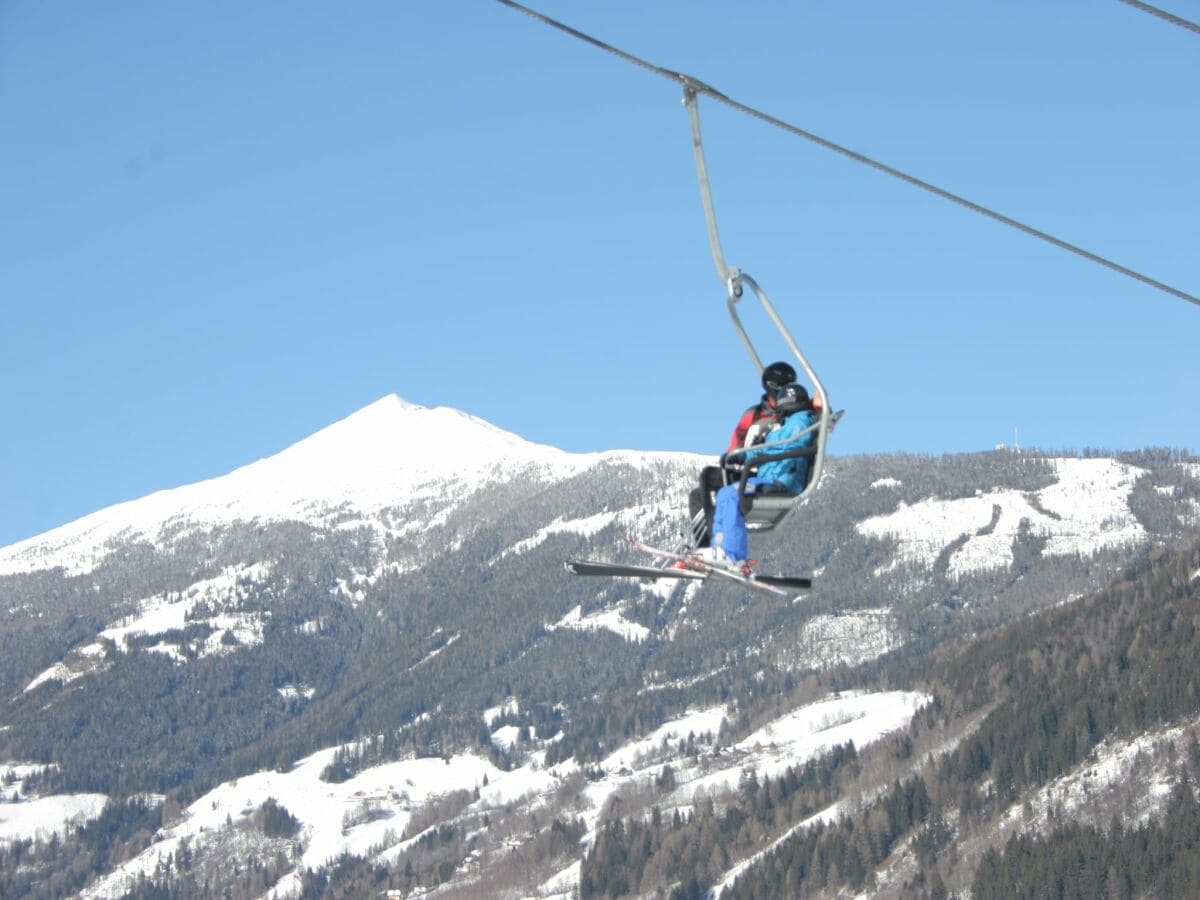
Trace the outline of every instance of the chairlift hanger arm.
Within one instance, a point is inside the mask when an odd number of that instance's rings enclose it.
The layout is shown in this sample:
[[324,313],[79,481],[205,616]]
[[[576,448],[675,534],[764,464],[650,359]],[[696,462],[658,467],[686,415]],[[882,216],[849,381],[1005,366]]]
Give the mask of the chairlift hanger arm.
[[744,293],[744,286],[748,286],[760,302],[777,331],[781,334],[788,348],[800,363],[813,386],[823,409],[828,410],[828,399],[822,384],[766,294],[752,277],[740,269],[728,267],[721,244],[701,132],[696,85],[689,79],[685,79],[683,102],[689,114],[693,152],[712,256],[719,278],[726,287],[728,309],[739,337],[757,370],[761,372],[764,367],[761,359],[742,323],[737,306]]
[[691,130],[693,151],[712,255],[719,279],[729,292],[741,296],[741,287],[737,279],[740,271],[728,267],[724,257],[717,225],[700,126],[696,86],[685,82],[683,101],[688,113]]

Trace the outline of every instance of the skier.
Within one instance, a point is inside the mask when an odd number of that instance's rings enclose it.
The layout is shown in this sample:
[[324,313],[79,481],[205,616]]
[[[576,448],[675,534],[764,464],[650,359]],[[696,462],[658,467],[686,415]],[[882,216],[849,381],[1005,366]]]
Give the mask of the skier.
[[[756,460],[766,460],[759,465],[755,475],[746,480],[745,492],[747,500],[758,494],[774,493],[796,495],[805,489],[810,462],[808,456],[796,456],[780,459],[770,458],[776,455],[788,453],[810,446],[814,438],[812,427],[816,420],[807,390],[800,384],[790,383],[773,392],[772,410],[779,423],[766,436],[765,446],[739,453],[745,466],[754,468]],[[716,554],[744,566],[748,556],[748,538],[738,483],[722,486],[717,493],[712,529],[712,541]]]
[[[796,381],[797,376],[794,368],[786,362],[780,361],[767,366],[762,373],[763,395],[759,402],[745,410],[737,422],[726,451],[727,455],[762,442],[769,430],[777,424],[775,413],[775,397],[779,390]],[[689,496],[689,513],[692,524],[694,545],[698,548],[709,547],[714,511],[714,494],[728,483],[737,482],[740,477],[740,465],[726,465],[724,455],[719,466],[706,466],[700,471],[699,487],[692,490]]]

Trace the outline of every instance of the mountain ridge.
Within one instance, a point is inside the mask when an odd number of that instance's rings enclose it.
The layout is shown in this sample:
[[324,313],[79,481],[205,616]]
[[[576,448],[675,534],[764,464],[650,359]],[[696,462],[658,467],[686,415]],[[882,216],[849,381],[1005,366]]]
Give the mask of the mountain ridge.
[[[350,474],[365,479],[407,459],[396,440],[423,456],[432,430],[495,447],[475,460],[451,460],[418,487],[346,498],[344,479],[312,506],[283,506],[285,519],[192,520],[186,503],[152,522],[152,534],[115,535],[86,571],[40,568],[0,576],[0,886],[43,885],[30,896],[115,896],[150,885],[191,897],[218,883],[243,894],[361,896],[369,880],[403,890],[444,888],[447,897],[595,895],[637,883],[670,897],[681,858],[715,891],[741,874],[765,886],[774,878],[762,850],[785,851],[789,834],[857,850],[860,864],[822,875],[859,885],[883,848],[896,847],[902,865],[875,870],[885,896],[914,896],[910,879],[934,872],[923,849],[968,834],[961,858],[975,860],[995,833],[958,819],[893,845],[930,802],[947,816],[979,817],[993,743],[974,741],[1011,655],[998,645],[987,659],[969,643],[1011,623],[1028,622],[1030,660],[1043,659],[1042,622],[1102,627],[1070,611],[1110,584],[1139,577],[1144,561],[1200,534],[1200,466],[1190,455],[1157,451],[1088,456],[1005,451],[935,457],[881,455],[831,458],[820,490],[779,530],[753,539],[762,570],[814,575],[814,588],[796,601],[764,599],[733,586],[574,578],[561,567],[567,557],[637,559],[621,538],[629,533],[663,546],[679,540],[700,456],[666,453],[565,454],[533,448],[460,412],[415,409],[395,396],[290,455],[277,482],[313,497],[314,471],[366,445],[378,458]],[[656,804],[681,816],[672,851],[641,860],[642,831]],[[952,757],[971,784],[922,791],[907,780],[925,758]],[[1110,670],[1068,641],[1055,640],[1055,679]],[[876,838],[852,840],[839,818],[855,816],[860,835],[877,835],[880,803],[909,809]],[[1145,741],[1187,742],[1187,717],[1164,730],[1150,720]],[[679,842],[717,833],[737,839],[700,852]],[[1103,752],[1116,761],[1138,753],[1117,734]],[[278,457],[236,471],[273,477]],[[798,789],[786,815],[768,804]],[[967,886],[971,867],[939,870]],[[1158,785],[1173,770],[1159,766],[1143,782]],[[1157,626],[1132,647],[1173,633]],[[1034,809],[1046,808],[1052,795],[1030,795]],[[620,828],[632,841],[619,865]],[[479,461],[470,481],[450,476]],[[1193,555],[1184,576],[1200,579]]]
[[113,505],[0,549],[0,576],[61,566],[74,575],[87,574],[104,558],[104,545],[118,539],[144,538],[155,541],[166,527],[183,522],[194,527],[260,520],[326,521],[347,511],[368,514],[420,498],[425,487],[451,482],[461,495],[479,484],[527,474],[553,479],[569,476],[602,461],[625,461],[678,454],[614,450],[595,453],[572,453],[526,440],[468,413],[449,407],[427,407],[408,402],[394,392],[268,457],[243,465],[224,475],[161,491]]

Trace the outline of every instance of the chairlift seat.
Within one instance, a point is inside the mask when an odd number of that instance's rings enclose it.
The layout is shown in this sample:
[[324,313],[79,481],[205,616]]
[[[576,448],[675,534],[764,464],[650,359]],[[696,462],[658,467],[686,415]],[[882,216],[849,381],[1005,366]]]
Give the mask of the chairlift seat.
[[746,527],[750,531],[768,531],[780,524],[792,511],[797,501],[797,495],[787,494],[764,494],[747,496],[749,503],[749,509],[745,514]]

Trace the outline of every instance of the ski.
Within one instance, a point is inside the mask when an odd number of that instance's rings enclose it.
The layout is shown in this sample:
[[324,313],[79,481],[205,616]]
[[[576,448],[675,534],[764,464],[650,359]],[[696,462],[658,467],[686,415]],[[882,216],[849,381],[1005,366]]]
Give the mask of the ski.
[[630,577],[648,579],[679,579],[702,580],[707,576],[698,571],[683,569],[665,569],[656,567],[619,564],[584,560],[570,560],[564,563],[565,568],[574,575],[589,576]]
[[670,560],[680,567],[677,571],[690,571],[716,576],[781,597],[791,597],[793,591],[808,589],[812,584],[811,579],[796,577],[760,575],[706,561],[695,556],[666,551],[643,544],[631,538],[627,538],[628,543],[634,548],[662,559]]
[[756,573],[752,577],[765,584],[796,590],[806,590],[811,589],[813,583],[811,578],[792,576],[764,575]]
[[656,580],[660,579],[705,580],[712,576],[732,581],[747,587],[765,592],[777,597],[792,597],[794,592],[811,588],[811,578],[767,575],[752,573],[706,561],[696,556],[661,550],[626,537],[627,542],[636,549],[672,563],[670,567],[646,566],[585,560],[568,560],[563,564],[569,573],[579,576],[623,577]]

